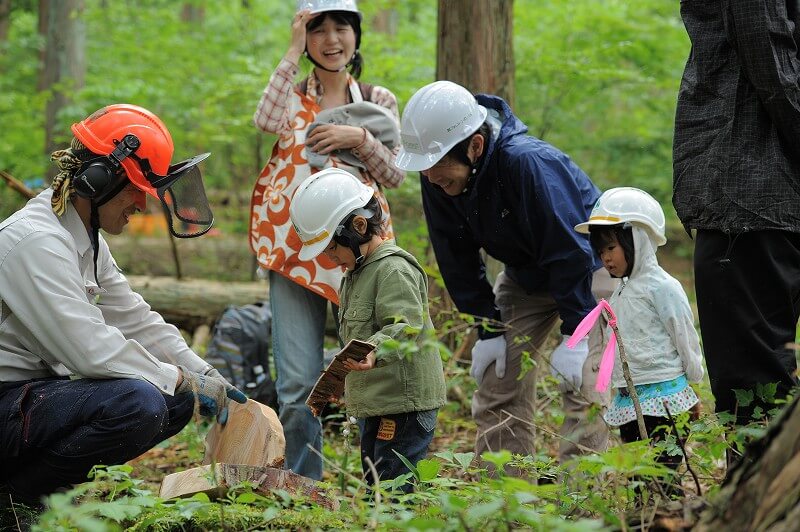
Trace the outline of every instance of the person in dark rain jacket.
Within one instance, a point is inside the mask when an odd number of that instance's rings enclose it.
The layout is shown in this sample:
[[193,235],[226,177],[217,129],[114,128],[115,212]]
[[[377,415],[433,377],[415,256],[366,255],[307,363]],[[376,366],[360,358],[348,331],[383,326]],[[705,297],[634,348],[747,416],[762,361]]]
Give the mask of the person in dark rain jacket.
[[[602,339],[599,326],[572,351],[565,343],[580,321],[596,304],[596,298],[609,296],[615,284],[602,268],[587,239],[571,229],[587,217],[601,192],[568,156],[550,145],[527,134],[527,128],[500,97],[470,94],[465,88],[445,80],[422,87],[409,101],[401,121],[402,147],[395,162],[400,169],[421,172],[423,206],[434,251],[448,291],[460,311],[483,318],[473,352],[471,373],[480,386],[473,397],[473,415],[478,425],[476,452],[507,450],[521,454],[533,454],[536,367],[519,379],[524,351],[538,362],[546,339],[560,318],[562,340],[549,358],[553,375],[560,380],[565,412],[560,453],[562,458],[574,454],[580,445],[601,451],[607,445],[608,430],[600,417],[588,415],[589,403],[605,404],[608,398],[594,391]],[[491,287],[480,249],[506,266]]]

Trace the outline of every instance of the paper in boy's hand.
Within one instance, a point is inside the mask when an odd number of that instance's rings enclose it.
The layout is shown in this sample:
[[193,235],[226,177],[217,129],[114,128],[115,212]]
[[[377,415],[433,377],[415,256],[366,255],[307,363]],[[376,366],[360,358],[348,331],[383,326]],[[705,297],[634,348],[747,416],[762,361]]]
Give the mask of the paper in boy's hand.
[[357,340],[350,340],[344,348],[336,354],[330,364],[323,371],[305,402],[311,409],[315,417],[320,414],[325,405],[329,403],[331,398],[340,398],[344,391],[345,376],[350,372],[344,364],[344,360],[351,359],[362,362],[368,354],[377,347],[369,343]]

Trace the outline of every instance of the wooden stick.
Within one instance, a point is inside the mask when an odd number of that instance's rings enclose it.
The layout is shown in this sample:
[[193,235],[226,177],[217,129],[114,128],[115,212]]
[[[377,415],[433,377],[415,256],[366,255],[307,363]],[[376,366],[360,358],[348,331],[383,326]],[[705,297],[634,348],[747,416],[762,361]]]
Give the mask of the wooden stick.
[[10,174],[0,169],[0,175],[7,183],[11,188],[27,198],[27,199],[31,199],[37,194],[29,188],[23,183],[14,177]]
[[646,429],[639,399],[631,375],[622,339],[615,320],[612,320],[609,314],[607,318],[616,336],[617,340],[620,358],[622,365],[623,373],[626,383],[628,391],[632,400],[637,417],[637,421],[641,439],[644,440],[649,439]]

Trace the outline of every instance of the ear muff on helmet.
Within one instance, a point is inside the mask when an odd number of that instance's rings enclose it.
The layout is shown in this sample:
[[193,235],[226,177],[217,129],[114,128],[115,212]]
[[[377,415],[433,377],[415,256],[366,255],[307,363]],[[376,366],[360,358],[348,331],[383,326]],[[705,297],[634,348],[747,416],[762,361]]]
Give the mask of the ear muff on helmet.
[[[140,146],[140,140],[133,134],[126,134],[109,155],[90,159],[80,168],[73,179],[73,185],[76,193],[81,197],[94,200],[104,199],[111,191],[117,192],[123,187],[119,187],[121,181],[117,175],[121,167],[121,161],[132,155]],[[122,180],[123,184],[127,180]]]

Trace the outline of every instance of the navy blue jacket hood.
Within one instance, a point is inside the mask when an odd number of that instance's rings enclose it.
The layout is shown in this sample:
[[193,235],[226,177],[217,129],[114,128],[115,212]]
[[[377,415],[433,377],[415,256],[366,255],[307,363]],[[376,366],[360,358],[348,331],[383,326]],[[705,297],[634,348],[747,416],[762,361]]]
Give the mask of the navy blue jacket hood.
[[450,196],[421,176],[422,199],[430,237],[445,284],[459,311],[482,317],[501,320],[480,254],[480,248],[505,265],[506,274],[528,293],[547,292],[555,299],[562,321],[562,334],[571,334],[580,321],[595,305],[591,290],[592,273],[601,266],[586,236],[576,232],[573,226],[587,220],[600,192],[583,171],[566,155],[540,139],[527,135],[528,128],[512,112],[506,102],[499,97],[479,94],[475,99],[489,111],[489,120],[495,126],[477,171],[462,194]]

